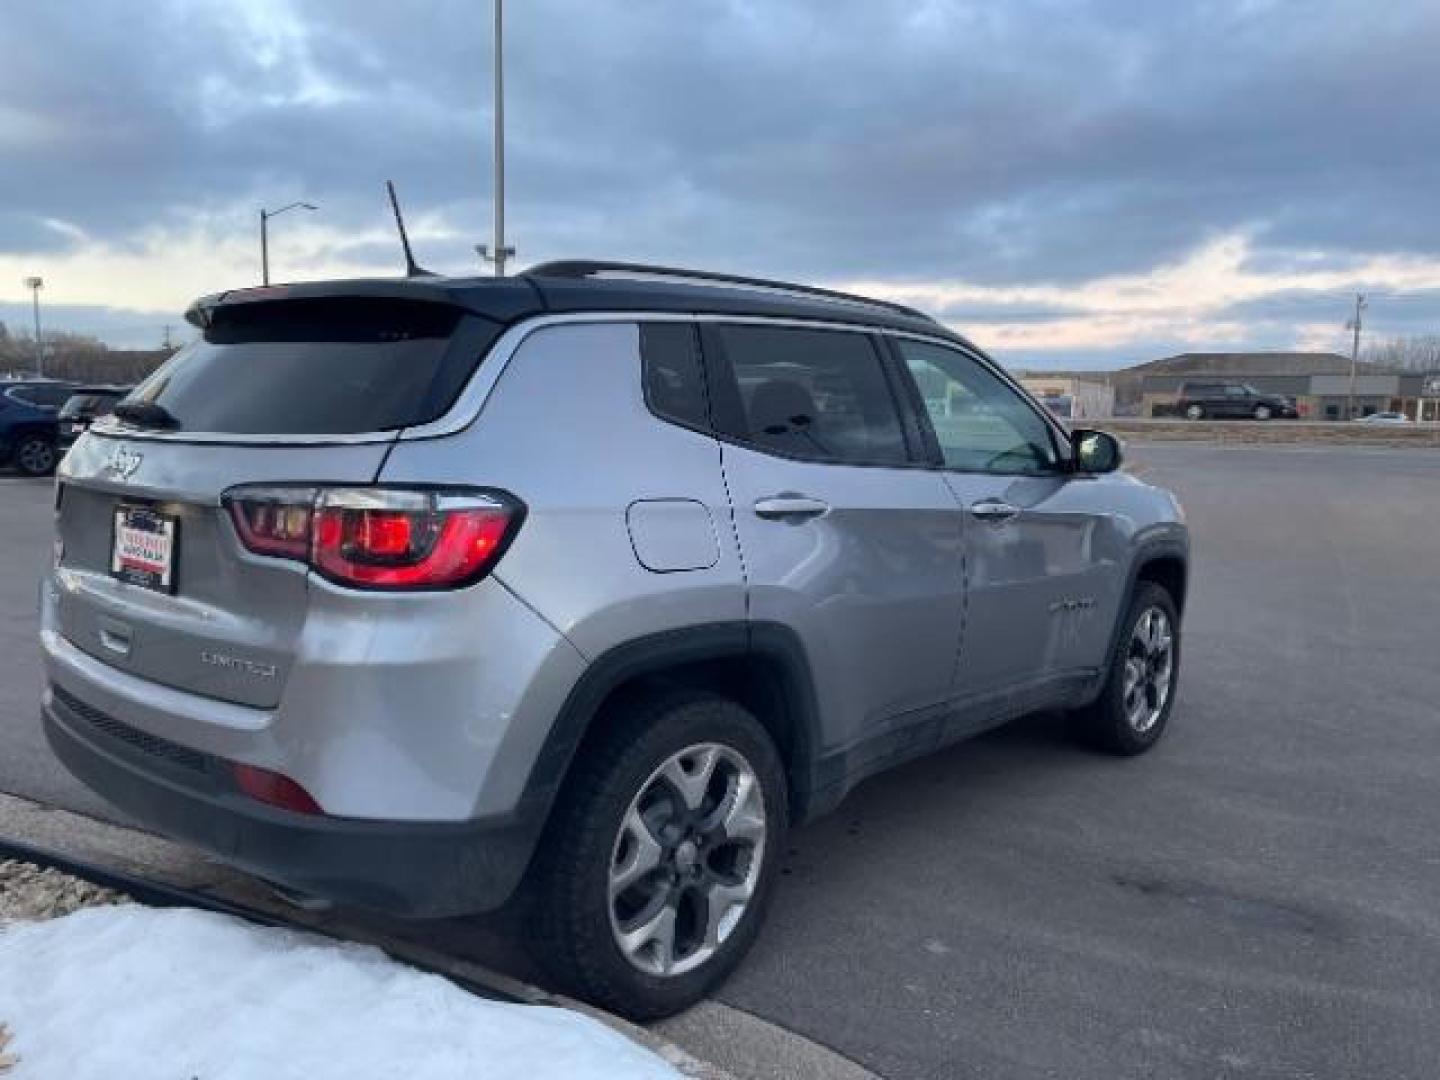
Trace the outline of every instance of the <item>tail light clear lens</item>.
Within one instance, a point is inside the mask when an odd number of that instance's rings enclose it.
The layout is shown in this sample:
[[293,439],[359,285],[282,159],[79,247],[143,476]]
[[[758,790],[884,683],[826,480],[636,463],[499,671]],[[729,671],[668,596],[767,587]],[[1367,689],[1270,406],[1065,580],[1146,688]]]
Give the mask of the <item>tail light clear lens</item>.
[[315,493],[313,489],[242,489],[225,497],[241,540],[249,550],[260,554],[304,560],[308,558]]
[[410,590],[454,588],[474,583],[488,573],[518,530],[524,507],[511,496],[490,491],[360,488],[241,487],[228,492],[224,499],[243,544],[254,553],[304,561],[324,577],[348,586],[375,589]]

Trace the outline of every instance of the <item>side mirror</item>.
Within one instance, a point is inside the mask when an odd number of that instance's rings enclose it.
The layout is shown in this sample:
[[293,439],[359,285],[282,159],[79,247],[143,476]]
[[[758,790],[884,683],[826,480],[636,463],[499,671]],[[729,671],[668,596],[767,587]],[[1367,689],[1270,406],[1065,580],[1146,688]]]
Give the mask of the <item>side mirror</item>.
[[1088,429],[1076,429],[1071,436],[1074,465],[1077,472],[1089,474],[1104,474],[1119,470],[1123,460],[1122,445],[1116,437],[1106,432]]

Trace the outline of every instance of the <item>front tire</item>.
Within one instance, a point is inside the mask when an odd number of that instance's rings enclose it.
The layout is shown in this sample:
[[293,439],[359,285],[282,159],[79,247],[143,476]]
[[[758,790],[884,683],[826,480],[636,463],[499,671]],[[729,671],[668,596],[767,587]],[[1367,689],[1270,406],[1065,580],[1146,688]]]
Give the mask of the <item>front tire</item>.
[[1198,421],[1205,418],[1205,411],[1203,407],[1197,404],[1192,404],[1186,409],[1185,414],[1188,419],[1192,421]]
[[27,476],[36,477],[49,475],[55,468],[59,455],[54,442],[42,436],[27,436],[16,447],[14,458],[15,464],[19,471]]
[[639,1021],[671,1015],[701,1000],[738,965],[758,934],[778,870],[788,822],[785,776],[779,754],[765,729],[747,710],[727,699],[699,692],[677,690],[628,705],[579,756],[542,841],[532,872],[534,946],[551,979],[578,996]]
[[1122,756],[1132,756],[1148,750],[1162,737],[1174,704],[1180,657],[1180,635],[1178,611],[1169,592],[1154,582],[1139,581],[1113,650],[1104,688],[1096,701],[1077,716],[1083,738],[1098,749]]
[[1257,405],[1254,411],[1254,419],[1257,421],[1268,421],[1272,419],[1273,413],[1269,406],[1261,405]]

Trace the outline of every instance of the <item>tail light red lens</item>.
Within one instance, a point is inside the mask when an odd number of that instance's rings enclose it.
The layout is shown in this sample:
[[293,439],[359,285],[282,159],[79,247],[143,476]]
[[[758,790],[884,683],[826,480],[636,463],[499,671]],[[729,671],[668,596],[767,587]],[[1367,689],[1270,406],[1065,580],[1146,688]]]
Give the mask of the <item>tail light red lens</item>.
[[417,538],[418,529],[414,518],[406,512],[362,510],[353,529],[358,549],[366,555],[378,559],[396,558],[400,559],[409,557],[414,549],[413,540]]
[[239,488],[227,493],[226,501],[243,544],[255,553],[303,560],[320,574],[339,583],[360,588],[412,590],[460,587],[481,579],[492,568],[519,527],[524,508],[512,497],[496,492],[378,488]]

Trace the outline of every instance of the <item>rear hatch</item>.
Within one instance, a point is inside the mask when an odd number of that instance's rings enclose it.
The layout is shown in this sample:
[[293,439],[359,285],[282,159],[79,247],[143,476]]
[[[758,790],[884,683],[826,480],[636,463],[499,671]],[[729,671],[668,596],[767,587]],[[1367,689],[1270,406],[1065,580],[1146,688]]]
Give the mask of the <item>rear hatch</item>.
[[104,663],[163,685],[259,708],[278,705],[306,616],[310,581],[305,561],[256,555],[243,544],[222,497],[237,487],[362,486],[374,482],[394,441],[404,428],[437,420],[449,409],[501,328],[487,319],[444,303],[393,298],[335,297],[257,300],[212,309],[201,337],[134,389],[115,415],[97,422],[63,461],[57,493],[58,629],[69,642]]

